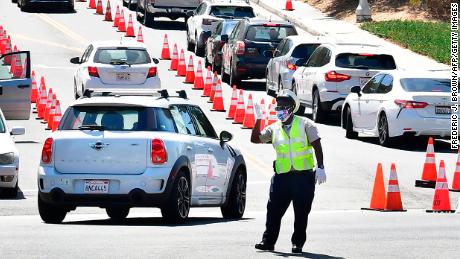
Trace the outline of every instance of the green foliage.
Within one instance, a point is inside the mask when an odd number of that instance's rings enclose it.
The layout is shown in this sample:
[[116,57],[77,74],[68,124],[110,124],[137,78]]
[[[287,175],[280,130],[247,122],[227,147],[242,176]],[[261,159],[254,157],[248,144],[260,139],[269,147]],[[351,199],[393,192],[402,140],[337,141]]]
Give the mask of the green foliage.
[[450,27],[448,23],[438,22],[406,21],[393,20],[392,21],[372,22],[364,23],[361,28],[379,36],[390,40],[420,54],[430,57],[439,62],[449,64],[450,60]]

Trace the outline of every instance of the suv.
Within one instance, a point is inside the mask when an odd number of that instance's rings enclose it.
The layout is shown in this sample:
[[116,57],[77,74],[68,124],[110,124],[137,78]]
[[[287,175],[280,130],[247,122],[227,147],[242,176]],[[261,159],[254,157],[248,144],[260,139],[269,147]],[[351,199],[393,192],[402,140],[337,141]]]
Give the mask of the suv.
[[127,216],[131,207],[159,207],[165,221],[175,223],[182,223],[187,217],[191,206],[213,206],[220,207],[224,218],[242,218],[245,209],[246,195],[246,167],[244,159],[239,150],[232,147],[227,143],[233,136],[225,130],[218,136],[200,107],[186,99],[185,91],[179,91],[179,97],[170,96],[166,90],[161,90],[161,96],[122,96],[104,92],[102,96],[78,99],[67,109],[57,130],[48,137],[44,143],[38,174],[39,193],[38,198],[39,213],[45,223],[61,223],[68,212],[79,206],[91,206],[105,208],[109,217],[115,220],[122,220]]
[[201,0],[138,0],[137,3],[136,14],[137,20],[141,22],[146,26],[150,27],[153,26],[155,17],[166,17],[175,20],[182,17],[187,18],[187,12],[195,9],[200,4]]
[[188,15],[190,17],[187,22],[187,46],[189,51],[194,51],[197,56],[204,56],[205,46],[207,39],[210,35],[212,30],[216,27],[218,21],[225,19],[240,19],[248,17],[249,18],[255,17],[255,14],[252,8],[247,1],[235,0],[237,1],[227,1],[223,0],[219,1],[211,1],[207,0],[202,2],[194,12],[189,12]]
[[297,31],[291,23],[284,21],[276,21],[257,19],[245,19],[239,22],[232,32],[223,48],[223,55],[222,68],[221,72],[223,81],[229,81],[231,85],[238,85],[241,80],[255,78],[265,78],[267,65],[273,56],[273,52],[281,41],[285,38],[292,35],[297,35]]
[[206,66],[212,65],[212,71],[220,73],[220,69],[222,65],[222,49],[228,36],[232,31],[238,22],[238,20],[230,19],[224,20],[219,22],[216,27],[212,34],[208,39],[206,43],[205,58]]
[[332,44],[328,43],[322,45],[315,50],[304,67],[299,67],[294,74],[292,83],[301,103],[301,107],[298,113],[303,113],[306,106],[312,107],[312,117],[315,122],[323,121],[331,111],[335,111],[340,112],[344,101],[353,86],[362,86],[374,75],[383,70],[395,70],[397,67],[394,59],[390,52],[384,50],[381,46],[361,44]]

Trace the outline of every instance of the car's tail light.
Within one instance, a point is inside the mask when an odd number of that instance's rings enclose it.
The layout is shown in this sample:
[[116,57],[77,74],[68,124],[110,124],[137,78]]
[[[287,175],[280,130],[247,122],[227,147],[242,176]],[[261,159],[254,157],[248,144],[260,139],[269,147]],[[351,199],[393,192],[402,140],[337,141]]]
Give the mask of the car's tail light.
[[370,57],[374,56],[374,54],[366,53],[361,53],[357,55],[361,56],[365,56]]
[[89,66],[88,68],[88,72],[90,76],[95,77],[99,77],[99,76],[98,72],[97,67]]
[[213,25],[211,24],[217,20],[211,19],[203,19],[203,25]]
[[325,80],[329,82],[340,82],[348,80],[351,78],[349,75],[343,74],[338,73],[334,71],[329,71],[329,72],[325,74]]
[[424,102],[419,102],[407,100],[400,100],[398,99],[394,101],[396,105],[397,105],[401,108],[408,109],[417,109],[424,108],[429,105],[428,103]]
[[245,43],[242,41],[237,41],[236,44],[237,48],[236,51],[236,55],[239,56],[243,56],[245,53]]
[[157,75],[157,67],[150,67],[148,73],[147,78],[154,77]]
[[51,163],[52,157],[52,151],[53,139],[51,138],[47,138],[44,143],[42,151],[41,160],[43,164],[47,164]]
[[288,62],[287,67],[290,71],[291,70],[295,71],[297,68],[295,64],[289,63]]
[[153,139],[151,143],[151,159],[153,164],[162,164],[166,162],[167,162],[167,154],[164,142],[162,140],[158,139]]

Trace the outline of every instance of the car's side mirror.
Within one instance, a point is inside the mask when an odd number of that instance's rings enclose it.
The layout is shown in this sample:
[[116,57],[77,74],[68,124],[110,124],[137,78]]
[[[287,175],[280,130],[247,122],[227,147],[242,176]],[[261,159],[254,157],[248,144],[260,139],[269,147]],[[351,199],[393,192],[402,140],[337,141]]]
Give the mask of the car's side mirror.
[[195,12],[193,11],[188,11],[187,13],[186,11],[186,16],[189,17],[190,17],[194,16]]
[[152,58],[152,61],[156,64],[160,63],[159,62],[159,60],[155,58]]
[[10,134],[11,135],[24,135],[25,133],[25,128],[23,127],[16,126],[12,128]]
[[221,41],[227,43],[229,39],[229,36],[225,34],[223,35],[221,35]]
[[74,57],[70,59],[70,63],[75,64],[81,64],[80,59],[79,57]]
[[361,87],[359,86],[353,86],[350,90],[351,93],[355,93],[358,94],[358,95],[360,98],[362,94],[361,93]]
[[230,132],[226,131],[222,131],[220,134],[220,144],[222,148],[224,144],[224,143],[228,142],[232,140],[233,136]]
[[265,51],[264,54],[265,57],[270,58],[274,57],[274,55],[273,51]]

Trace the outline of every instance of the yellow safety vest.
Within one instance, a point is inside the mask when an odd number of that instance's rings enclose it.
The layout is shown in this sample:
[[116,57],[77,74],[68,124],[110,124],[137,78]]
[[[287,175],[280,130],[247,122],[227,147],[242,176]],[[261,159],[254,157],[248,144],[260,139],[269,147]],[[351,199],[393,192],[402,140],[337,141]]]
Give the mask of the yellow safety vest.
[[290,172],[292,168],[297,171],[309,170],[313,169],[314,165],[313,150],[311,145],[309,144],[307,135],[305,131],[305,126],[304,121],[298,118],[298,116],[294,116],[290,131],[288,136],[284,129],[281,121],[277,121],[273,126],[272,139],[272,143],[276,152],[277,156],[275,163],[275,170],[278,174]]

